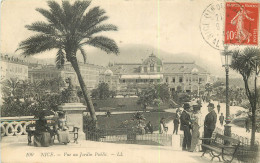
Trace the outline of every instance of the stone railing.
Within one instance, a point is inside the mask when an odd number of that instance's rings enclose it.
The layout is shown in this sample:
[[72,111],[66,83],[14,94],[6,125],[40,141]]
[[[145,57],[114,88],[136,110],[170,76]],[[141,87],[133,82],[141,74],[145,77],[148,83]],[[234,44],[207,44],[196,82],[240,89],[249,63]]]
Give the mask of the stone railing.
[[[34,118],[34,116],[22,116],[20,117],[1,117],[0,122],[1,120],[1,125],[0,123],[1,129],[1,136],[12,136],[21,135],[25,135],[27,134],[26,130],[26,126],[30,124],[34,124],[38,119]],[[50,123],[51,120],[47,120],[47,123]]]

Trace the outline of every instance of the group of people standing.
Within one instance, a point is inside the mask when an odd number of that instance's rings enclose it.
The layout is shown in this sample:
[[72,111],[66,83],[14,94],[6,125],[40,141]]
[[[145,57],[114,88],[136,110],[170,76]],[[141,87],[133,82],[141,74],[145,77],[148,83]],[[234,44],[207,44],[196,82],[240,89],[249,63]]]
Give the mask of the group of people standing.
[[[192,152],[198,150],[199,150],[197,145],[198,145],[200,137],[202,131],[202,127],[204,127],[204,138],[211,138],[212,134],[215,129],[217,120],[217,115],[213,108],[215,108],[213,103],[209,103],[207,107],[208,107],[208,113],[206,116],[203,124],[202,120],[202,116],[200,110],[201,106],[199,105],[195,105],[191,106],[193,107],[192,111],[191,111],[189,103],[184,103],[183,107],[184,109],[181,114],[180,117],[180,130],[184,131],[184,136],[182,146],[182,150],[184,151],[188,151]],[[178,128],[177,126],[178,122],[174,120],[174,131],[172,131],[178,133]],[[203,143],[208,144],[211,142],[207,141],[203,141]],[[177,116],[179,116],[178,113]]]

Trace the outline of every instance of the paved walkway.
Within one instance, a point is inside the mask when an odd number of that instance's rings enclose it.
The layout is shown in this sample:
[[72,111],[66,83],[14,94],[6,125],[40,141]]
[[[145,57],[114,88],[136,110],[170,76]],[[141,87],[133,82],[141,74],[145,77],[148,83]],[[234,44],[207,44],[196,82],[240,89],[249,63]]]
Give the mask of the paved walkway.
[[[19,136],[19,138],[11,137],[3,137],[1,144],[1,162],[8,162],[17,163],[24,162],[28,163],[33,162],[42,163],[49,162],[94,162],[113,162],[117,162],[142,163],[146,162],[157,163],[165,163],[169,162],[184,163],[206,163],[211,162],[209,156],[204,157],[200,157],[201,153],[197,152],[192,153],[190,152],[185,152],[180,150],[176,150],[171,147],[165,147],[144,145],[122,144],[105,143],[101,142],[97,142],[82,140],[77,144],[73,143],[69,143],[68,145],[56,145],[49,147],[41,147],[27,146],[26,141],[26,136]],[[213,163],[219,162],[216,159]]]

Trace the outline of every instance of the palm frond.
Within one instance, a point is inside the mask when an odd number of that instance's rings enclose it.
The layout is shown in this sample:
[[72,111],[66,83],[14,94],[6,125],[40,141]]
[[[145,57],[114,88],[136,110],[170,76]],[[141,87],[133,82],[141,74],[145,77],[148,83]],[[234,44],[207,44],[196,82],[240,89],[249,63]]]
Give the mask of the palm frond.
[[53,1],[49,1],[47,2],[49,7],[50,7],[50,12],[54,18],[55,20],[54,25],[58,26],[61,31],[66,31],[67,23],[68,23],[66,19],[65,14],[63,10],[59,4],[57,2]]
[[85,50],[81,47],[79,47],[79,49],[83,57],[84,62],[85,64],[87,60],[87,56]]
[[71,23],[71,21],[73,17],[73,10],[71,4],[70,5],[69,1],[63,1],[62,3],[62,7],[65,15],[66,21],[69,23]]
[[103,15],[107,12],[104,11],[106,10],[100,9],[100,7],[93,7],[95,8],[91,8],[85,15],[82,20],[81,24],[79,28],[81,32],[85,32],[89,29],[95,26],[108,19],[108,17]]
[[32,25],[26,25],[25,27],[29,30],[38,32],[49,35],[58,36],[58,34],[53,26],[51,26],[51,25],[44,22],[36,22],[34,23],[30,24]]
[[53,25],[55,28],[64,33],[65,30],[63,25],[62,25],[60,20],[58,20],[56,16],[55,16],[49,11],[41,8],[37,8],[36,11],[37,11],[43,15],[51,25]]
[[119,53],[119,49],[115,41],[109,38],[102,36],[98,36],[96,37],[90,38],[89,40],[81,44],[82,45],[83,45],[87,44],[91,46],[96,47],[108,53],[112,53],[117,54]]
[[59,49],[56,55],[56,66],[58,69],[62,69],[64,67],[65,59],[65,55],[63,51],[61,50],[63,49]]
[[23,50],[23,55],[31,55],[53,49],[54,48],[59,48],[60,46],[60,42],[53,37],[46,35],[38,34],[40,35],[35,35],[30,37],[24,41],[23,41],[19,44],[19,48],[16,50]]
[[118,27],[112,24],[102,24],[104,25],[95,26],[89,29],[86,33],[87,33],[86,37],[88,37],[94,34],[105,31],[117,31],[118,28],[116,28]]
[[232,51],[233,54],[231,66],[230,67],[234,70],[240,73],[243,77],[243,78],[247,79],[252,75],[255,70],[255,63],[257,59],[258,57],[259,59],[259,52],[260,52],[258,48],[253,48],[249,47],[251,48],[246,48],[242,51],[236,50]]

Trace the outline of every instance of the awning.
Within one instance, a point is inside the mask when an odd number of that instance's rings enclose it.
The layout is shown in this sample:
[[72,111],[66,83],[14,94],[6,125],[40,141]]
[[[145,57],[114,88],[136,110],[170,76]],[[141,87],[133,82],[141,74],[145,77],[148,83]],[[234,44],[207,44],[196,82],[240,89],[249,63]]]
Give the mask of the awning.
[[163,78],[163,74],[155,74],[153,75],[123,75],[122,74],[121,79],[162,79]]

